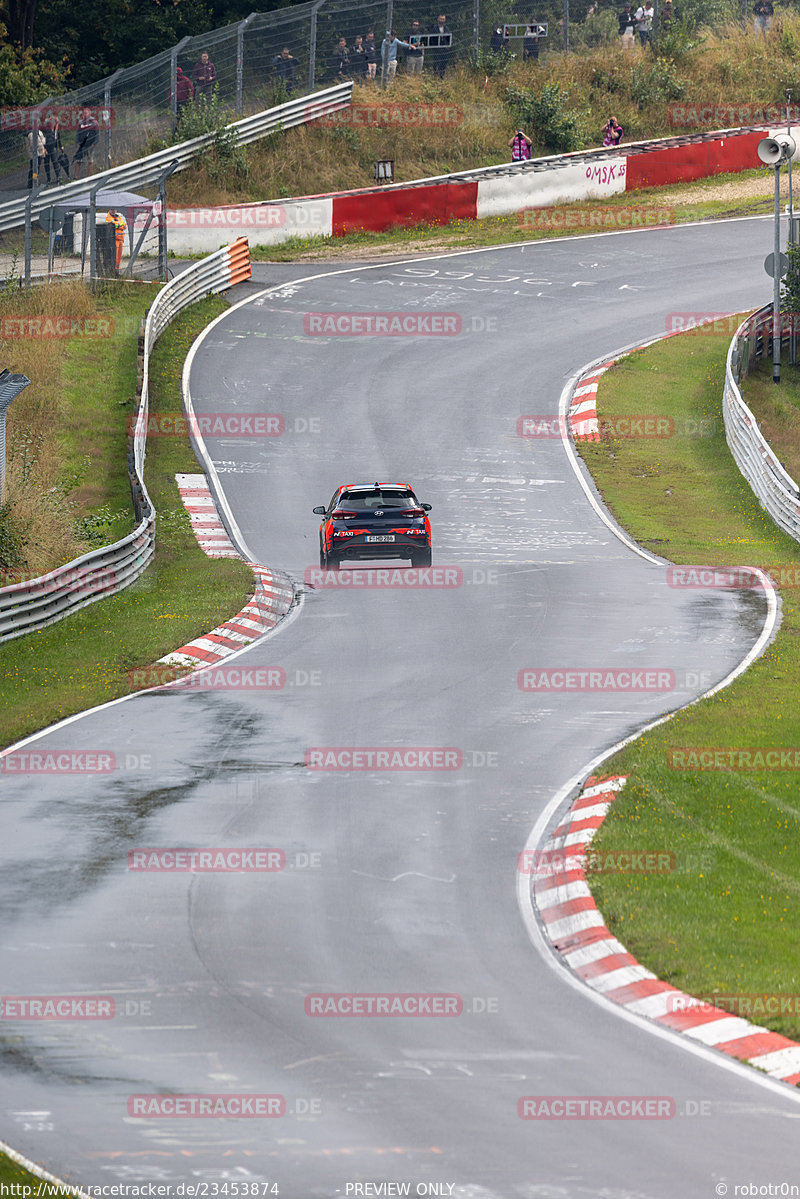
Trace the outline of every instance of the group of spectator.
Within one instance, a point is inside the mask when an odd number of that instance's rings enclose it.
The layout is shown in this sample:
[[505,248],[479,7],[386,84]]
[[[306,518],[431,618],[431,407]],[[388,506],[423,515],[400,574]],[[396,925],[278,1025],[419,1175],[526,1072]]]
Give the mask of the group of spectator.
[[94,149],[99,140],[100,127],[95,111],[87,106],[80,111],[76,128],[75,149],[71,163],[62,141],[59,119],[55,113],[49,111],[37,131],[32,130],[26,135],[25,140],[29,163],[27,186],[30,190],[33,185],[35,159],[38,159],[38,173],[44,172],[48,184],[54,182],[58,185],[62,172],[66,180],[70,180],[70,165],[73,171],[72,178],[78,179],[83,166],[91,167],[93,163]]
[[187,76],[180,66],[176,67],[176,101],[178,112],[191,101],[196,100],[211,101],[217,81],[217,70],[207,51],[203,51],[192,71],[191,77]]
[[[635,43],[635,37],[637,32],[642,48],[652,43],[654,20],[655,15],[654,11],[653,0],[642,0],[641,5],[634,11],[629,3],[625,3],[622,12],[618,15],[619,31],[622,45],[626,48],[632,48]],[[662,27],[668,27],[676,15],[672,7],[672,0],[665,0],[660,17],[660,23]]]
[[419,20],[414,20],[405,41],[398,38],[396,30],[391,30],[378,47],[373,29],[354,38],[352,46],[348,46],[346,37],[339,38],[331,59],[331,72],[336,79],[352,79],[357,82],[376,78],[379,63],[384,67],[388,83],[394,79],[398,64],[398,50],[404,49],[406,73],[410,75],[422,74],[426,53],[431,59],[434,74],[441,77],[445,72],[451,60],[452,50],[451,39],[442,35],[450,35],[445,14],[440,14],[436,22],[427,32],[442,38],[443,44],[434,44],[426,49],[422,40],[425,35]]
[[[527,25],[523,36],[522,49],[523,60],[538,60],[541,39],[540,26],[538,22],[534,21]],[[496,53],[505,55],[510,53],[510,39],[507,34],[505,27],[499,26],[493,32],[490,41],[490,50]]]

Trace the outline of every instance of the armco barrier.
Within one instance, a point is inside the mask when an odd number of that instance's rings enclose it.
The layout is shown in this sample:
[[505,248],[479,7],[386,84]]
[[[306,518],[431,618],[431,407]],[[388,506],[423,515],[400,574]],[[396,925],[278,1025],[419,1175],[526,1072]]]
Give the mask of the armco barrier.
[[[185,169],[200,154],[214,142],[216,134],[210,133],[167,148],[145,157],[89,176],[61,186],[49,187],[38,192],[31,202],[32,217],[36,218],[47,209],[83,195],[99,184],[103,188],[125,190],[130,187],[141,188],[155,185],[166,167],[177,160],[177,170]],[[349,81],[311,95],[300,97],[271,109],[247,117],[226,127],[235,134],[237,145],[249,144],[276,131],[304,124],[328,113],[345,108],[350,104],[353,84]],[[27,200],[23,198],[0,204],[0,233],[24,225]]]
[[511,163],[422,179],[407,183],[219,209],[172,210],[170,214],[170,248],[179,253],[199,253],[211,247],[224,236],[224,226],[250,231],[253,244],[274,245],[292,236],[340,236],[355,230],[379,231],[425,222],[445,224],[452,219],[477,219],[584,200],[602,199],[641,188],[697,179],[758,166],[757,143],[771,129],[750,127],[715,131]]
[[[729,347],[723,396],[723,412],[727,441],[735,461],[763,507],[779,527],[796,540],[800,540],[800,491],[761,434],[756,419],[743,400],[739,384],[757,359],[769,352],[771,346],[772,306],[765,306],[746,319],[737,331]],[[789,329],[782,331],[782,342],[789,342]]]
[[137,527],[130,535],[113,544],[91,552],[43,576],[0,589],[0,642],[40,629],[93,602],[120,591],[138,578],[152,558],[155,547],[155,511],[146,489],[143,474],[149,406],[148,401],[149,359],[152,349],[162,332],[182,309],[209,294],[226,290],[235,283],[250,277],[249,248],[246,239],[241,239],[189,268],[166,285],[149,309],[140,341],[141,369],[136,420],[132,441],[129,468]]

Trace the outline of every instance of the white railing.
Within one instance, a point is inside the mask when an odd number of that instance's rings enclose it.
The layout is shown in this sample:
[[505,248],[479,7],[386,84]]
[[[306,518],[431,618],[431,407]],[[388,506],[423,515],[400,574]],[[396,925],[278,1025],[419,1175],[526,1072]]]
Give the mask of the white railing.
[[[768,305],[754,313],[744,321],[735,334],[728,351],[723,398],[723,414],[727,441],[736,463],[762,505],[778,526],[796,540],[800,541],[800,491],[760,432],[757,420],[743,400],[739,384],[756,360],[769,350],[773,306]],[[790,332],[784,328],[781,339],[788,343]]]
[[137,579],[152,559],[155,548],[155,511],[145,486],[143,475],[149,407],[149,355],[159,336],[182,309],[212,293],[219,292],[250,276],[249,249],[246,239],[242,238],[193,265],[168,283],[150,307],[140,341],[141,380],[135,426],[132,436],[130,475],[137,527],[128,536],[113,544],[90,552],[40,577],[16,583],[0,589],[0,642],[17,637],[55,622],[89,604],[122,590]]

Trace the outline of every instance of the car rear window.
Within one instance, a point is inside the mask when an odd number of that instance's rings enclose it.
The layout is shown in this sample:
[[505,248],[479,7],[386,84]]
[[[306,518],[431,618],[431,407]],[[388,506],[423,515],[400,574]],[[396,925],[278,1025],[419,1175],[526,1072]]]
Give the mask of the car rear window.
[[370,511],[383,508],[403,508],[417,505],[413,493],[396,489],[384,489],[379,491],[375,490],[345,493],[339,500],[338,506],[343,509],[363,511]]

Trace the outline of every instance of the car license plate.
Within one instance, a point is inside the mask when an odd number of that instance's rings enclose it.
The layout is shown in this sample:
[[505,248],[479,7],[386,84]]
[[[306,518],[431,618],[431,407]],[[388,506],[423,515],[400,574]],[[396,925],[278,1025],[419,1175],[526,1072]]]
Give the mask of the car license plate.
[[395,541],[395,535],[367,535],[364,540],[369,543],[390,543]]

